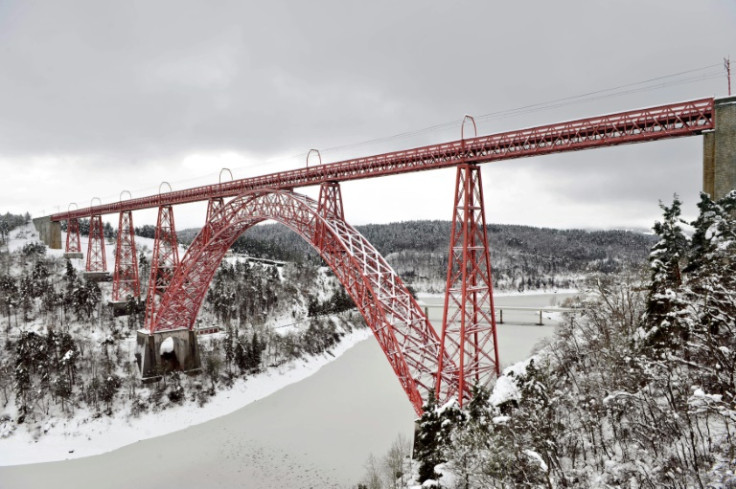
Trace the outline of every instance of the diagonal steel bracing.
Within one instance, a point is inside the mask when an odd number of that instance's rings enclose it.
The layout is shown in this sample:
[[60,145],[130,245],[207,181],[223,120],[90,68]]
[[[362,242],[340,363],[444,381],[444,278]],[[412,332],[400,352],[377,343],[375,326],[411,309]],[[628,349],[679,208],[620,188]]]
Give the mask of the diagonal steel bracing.
[[[239,235],[260,221],[271,219],[282,223],[300,235],[317,250],[341,282],[372,330],[418,415],[429,392],[433,391],[439,366],[440,346],[439,338],[421,308],[385,260],[366,239],[339,216],[335,206],[323,204],[323,209],[331,209],[322,215],[319,210],[319,203],[305,196],[287,191],[246,193],[229,202],[211,216],[206,225],[190,246],[161,301],[155,321],[150,326],[151,331],[185,328],[192,329],[210,282],[226,252]],[[445,385],[455,385],[457,380],[443,371],[441,375]],[[449,372],[453,369],[452,359],[446,358],[443,364]],[[320,226],[325,232],[318,245],[317,237]],[[334,198],[338,199],[339,189],[329,190]]]
[[117,302],[125,301],[132,297],[137,299],[140,295],[140,284],[132,215],[132,211],[124,211],[120,213],[117,240],[115,254],[115,265],[113,278],[112,301]]
[[65,253],[81,253],[80,235],[79,224],[78,219],[70,219],[67,224],[67,229],[66,242]]
[[457,384],[444,384],[443,379],[439,379],[436,388],[438,398],[458,397],[460,406],[472,395],[471,386],[487,387],[491,379],[499,373],[499,363],[494,310],[490,259],[485,218],[480,168],[475,164],[464,164],[457,167],[456,188],[454,202],[441,340],[443,354],[439,358],[439,369],[444,369],[443,360],[448,357],[454,361],[449,375],[457,380]]
[[172,207],[167,205],[159,208],[155,238],[146,301],[146,310],[144,324],[144,328],[153,333],[158,322],[158,315],[162,299],[166,293],[179,265],[178,242],[175,229],[174,216]]
[[101,215],[93,215],[90,219],[88,249],[86,267],[86,272],[106,272],[107,269],[103,226],[102,222]]

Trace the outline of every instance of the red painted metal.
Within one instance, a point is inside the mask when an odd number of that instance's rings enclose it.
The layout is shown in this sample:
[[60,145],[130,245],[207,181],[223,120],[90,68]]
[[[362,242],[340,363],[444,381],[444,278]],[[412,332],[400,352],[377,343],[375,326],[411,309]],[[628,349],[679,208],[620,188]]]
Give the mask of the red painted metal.
[[339,182],[325,182],[320,187],[320,191],[318,201],[318,212],[323,216],[343,220],[344,216],[343,204]]
[[112,301],[117,302],[127,301],[130,297],[137,298],[140,296],[140,284],[132,214],[132,211],[124,211],[120,213],[115,258],[115,265],[113,278]]
[[[373,332],[416,411],[420,415],[424,395],[434,389],[440,351],[440,340],[421,308],[386,261],[365,238],[334,212],[320,213],[318,202],[299,194],[280,190],[248,193],[229,202],[218,212],[212,215],[204,228],[191,244],[160,304],[155,323],[150,323],[153,331],[186,328],[192,330],[210,282],[226,252],[235,240],[250,227],[266,219],[273,219],[287,226],[315,247],[343,285]],[[325,236],[319,245],[314,241],[320,224],[324,225]],[[451,386],[456,384],[456,380],[442,372],[443,382]],[[453,361],[447,357],[442,363],[449,372],[453,369]],[[336,206],[327,205],[322,208],[336,210]],[[327,195],[337,196],[334,192],[328,190]]]
[[68,253],[81,253],[80,235],[78,219],[74,218],[68,220],[67,225],[67,230],[65,252]]
[[159,208],[157,223],[146,302],[146,310],[144,328],[154,333],[160,304],[179,265],[178,243],[175,228],[173,209],[168,204]]
[[457,168],[456,185],[453,214],[441,339],[442,353],[439,357],[439,371],[446,370],[443,362],[446,357],[452,359],[454,368],[446,374],[458,379],[457,384],[443,385],[443,377],[439,377],[436,386],[437,399],[448,399],[457,395],[461,408],[464,400],[471,397],[471,387],[475,385],[487,387],[491,379],[499,374],[499,365],[493,297],[491,269],[480,169],[477,164],[464,164]]
[[[338,182],[325,182],[320,187],[320,191],[318,201],[318,213],[325,218],[344,220],[344,212],[340,187]],[[317,225],[315,235],[315,245],[319,248],[325,246],[329,246],[328,240],[329,236],[324,221],[320,220]]]
[[310,156],[313,154],[316,154],[318,159],[317,161],[318,161],[317,165],[322,165],[322,161],[321,154],[319,150],[313,148],[308,151],[306,158],[306,162],[305,167],[309,167]]
[[232,197],[247,191],[262,189],[290,189],[333,181],[342,181],[450,167],[463,163],[480,163],[599,147],[694,135],[714,128],[714,98],[703,99],[536,127],[360,158],[194,188],[55,214],[50,217],[54,221],[85,217],[95,214],[103,214],[207,200],[216,197]]
[[208,200],[208,205],[207,209],[206,220],[209,222],[213,215],[220,211],[224,205],[224,198],[213,198]]
[[[479,163],[537,155],[700,134],[714,127],[714,100],[710,98],[467,139],[406,150],[310,167],[305,168],[211,185],[75,210],[50,216],[53,221],[92,216],[88,270],[100,261],[105,269],[101,214],[160,207],[146,308],[146,328],[151,332],[180,328],[192,329],[210,281],[228,248],[243,231],[264,219],[275,219],[293,229],[317,249],[349,293],[372,330],[418,414],[424,401],[420,391],[436,393],[441,403],[456,395],[461,402],[469,397],[472,384],[484,385],[499,368],[490,268]],[[344,221],[339,181],[443,168],[458,166],[453,230],[441,341],[413,297],[386,262],[366,240]],[[180,265],[171,205],[209,200],[206,224]],[[319,203],[292,192],[292,188],[321,184]],[[224,205],[224,197],[238,197]]]
[[101,215],[91,215],[89,229],[89,236],[86,269],[87,272],[103,272],[107,271],[106,260],[105,245],[103,227]]
[[[220,211],[224,205],[224,198],[213,198],[208,201],[207,211],[206,216],[206,222],[210,222],[214,215]],[[210,232],[210,228],[206,225],[202,230],[203,232],[208,233]]]

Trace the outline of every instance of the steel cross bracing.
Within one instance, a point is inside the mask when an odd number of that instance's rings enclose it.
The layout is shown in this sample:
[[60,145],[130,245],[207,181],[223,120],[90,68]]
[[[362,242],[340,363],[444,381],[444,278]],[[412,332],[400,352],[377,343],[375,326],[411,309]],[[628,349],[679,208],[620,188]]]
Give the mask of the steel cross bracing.
[[70,219],[67,224],[67,229],[66,242],[65,253],[81,253],[80,234],[79,227],[79,223],[78,219]]
[[88,248],[86,266],[86,272],[106,272],[106,257],[104,235],[102,220],[100,214],[91,216],[89,225]]
[[171,206],[165,205],[159,208],[156,231],[150,269],[150,273],[146,301],[146,307],[144,323],[144,328],[154,332],[162,299],[169,289],[169,285],[179,265],[178,242],[175,229],[173,210]]
[[[340,220],[344,220],[344,213],[340,188],[339,183],[335,182],[325,182],[320,187],[318,202],[318,213],[325,218],[330,218]],[[327,231],[323,220],[320,220],[317,225],[315,237],[315,245],[320,248],[329,244]]]
[[117,241],[115,253],[115,263],[113,279],[112,302],[118,302],[125,301],[132,297],[137,299],[140,295],[140,287],[137,256],[134,235],[132,211],[122,211],[119,217],[119,221]]
[[457,167],[456,184],[453,211],[453,221],[448,258],[448,265],[441,338],[442,354],[439,359],[441,370],[445,370],[443,363],[444,358],[452,358],[455,363],[450,375],[458,380],[458,385],[444,385],[441,378],[437,381],[436,394],[438,398],[457,397],[461,408],[465,399],[472,398],[472,386],[488,387],[490,381],[500,373],[494,309],[490,258],[480,169],[477,164],[464,164]]
[[263,189],[290,189],[333,181],[351,180],[455,166],[462,163],[480,163],[598,147],[694,135],[714,128],[714,99],[708,98],[642,109],[495,134],[349,160],[177,191],[54,214],[50,218],[55,221],[140,209],[207,200],[219,197],[233,197],[248,191]]
[[[211,198],[208,202],[206,217],[206,223],[209,223],[216,214],[221,210],[224,205],[224,198]],[[205,241],[211,237],[208,233],[210,233],[212,228],[206,225],[202,228],[202,232],[205,233]]]
[[[439,339],[421,308],[389,265],[365,238],[336,214],[332,205],[325,216],[319,212],[319,204],[310,198],[288,191],[264,191],[246,194],[229,202],[209,219],[204,228],[191,244],[161,301],[152,331],[193,328],[211,279],[229,247],[246,230],[261,221],[271,219],[282,223],[300,235],[317,250],[350,295],[373,332],[418,415],[427,394],[434,389],[440,351]],[[457,379],[442,372],[443,382],[457,390]],[[444,364],[448,371],[454,371],[453,361],[446,357]],[[325,230],[319,246],[316,242],[320,225]],[[335,198],[339,198],[331,188],[329,191]]]

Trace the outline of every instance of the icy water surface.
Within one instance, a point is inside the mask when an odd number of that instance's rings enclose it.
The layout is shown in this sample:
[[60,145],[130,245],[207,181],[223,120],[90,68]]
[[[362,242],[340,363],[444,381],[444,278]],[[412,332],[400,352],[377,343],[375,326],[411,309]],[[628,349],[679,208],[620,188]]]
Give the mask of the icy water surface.
[[[309,488],[354,487],[363,474],[365,462],[371,452],[380,458],[400,432],[409,439],[413,429],[414,412],[377,343],[372,338],[360,343],[310,377],[228,415],[169,435],[142,441],[103,455],[69,461],[0,468],[0,486],[4,489],[39,487],[53,487],[57,489],[87,487],[121,488],[174,487],[181,488]],[[538,317],[531,312],[512,317],[504,314],[507,323],[498,327],[498,337],[502,366],[524,359],[539,341],[553,333],[552,321],[545,320],[545,327],[533,325]],[[550,304],[564,298],[555,294],[533,296],[499,297],[496,305],[532,306]],[[430,317],[436,328],[441,324],[441,309],[430,308]],[[430,305],[442,298],[424,299]]]

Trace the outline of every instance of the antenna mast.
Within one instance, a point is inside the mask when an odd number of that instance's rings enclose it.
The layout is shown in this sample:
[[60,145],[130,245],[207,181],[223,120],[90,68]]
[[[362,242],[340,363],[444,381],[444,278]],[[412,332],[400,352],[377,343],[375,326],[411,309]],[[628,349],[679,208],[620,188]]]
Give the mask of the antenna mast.
[[732,93],[731,88],[731,78],[730,59],[730,55],[728,58],[724,58],[724,69],[725,67],[727,73],[728,87],[728,96],[731,96]]

